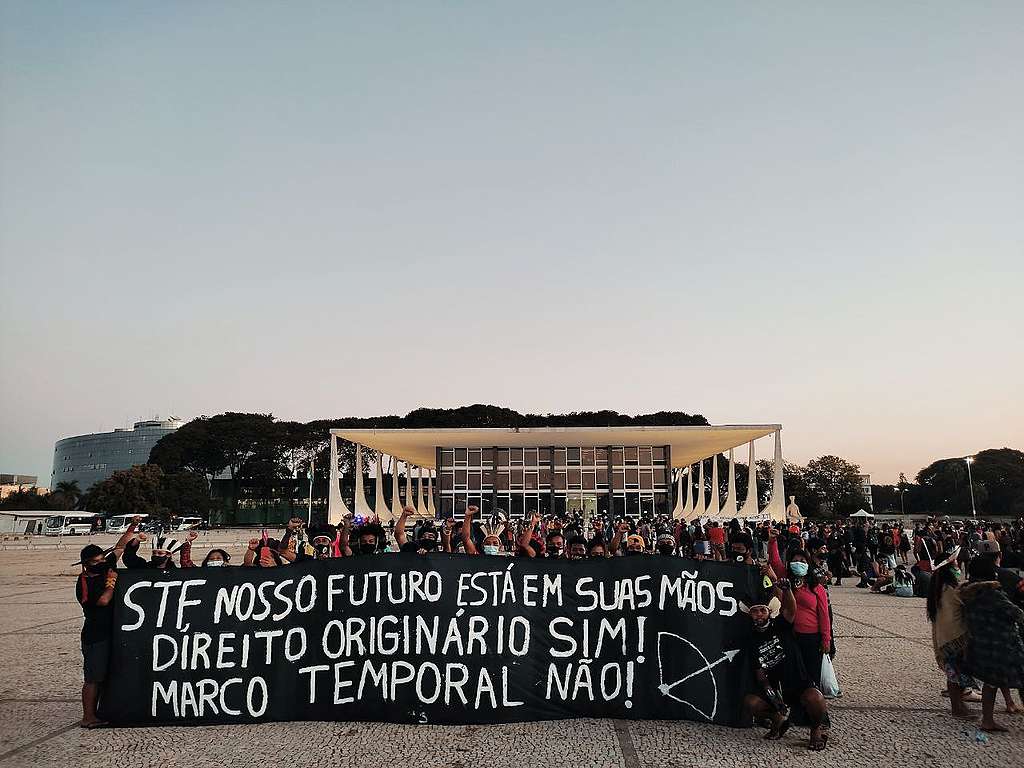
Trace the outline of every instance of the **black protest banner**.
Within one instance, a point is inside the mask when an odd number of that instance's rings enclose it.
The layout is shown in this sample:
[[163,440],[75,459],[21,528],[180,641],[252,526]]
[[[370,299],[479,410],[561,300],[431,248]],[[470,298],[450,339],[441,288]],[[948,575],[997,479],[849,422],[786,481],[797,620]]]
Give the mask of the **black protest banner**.
[[738,605],[754,594],[761,578],[754,567],[668,557],[642,556],[575,562],[438,554],[399,554],[326,560],[270,569],[238,568],[122,571],[115,592],[113,651],[101,715],[115,724],[189,724],[305,720],[368,720],[423,723],[491,723],[582,717],[684,719],[735,725],[750,675],[746,649],[752,629]]

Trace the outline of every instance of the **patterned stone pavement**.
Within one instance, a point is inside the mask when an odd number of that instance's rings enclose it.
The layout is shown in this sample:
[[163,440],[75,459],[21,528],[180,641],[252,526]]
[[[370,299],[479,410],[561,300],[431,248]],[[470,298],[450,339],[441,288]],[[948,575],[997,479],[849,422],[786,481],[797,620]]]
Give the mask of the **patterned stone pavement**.
[[[978,741],[975,729],[949,718],[947,702],[938,695],[944,679],[934,666],[922,600],[871,595],[852,587],[832,588],[839,653],[836,662],[845,696],[832,705],[833,736],[824,754],[807,752],[805,730],[793,728],[781,743],[764,743],[758,730],[736,730],[684,722],[579,720],[492,726],[402,726],[374,723],[304,723],[91,731],[78,729],[81,656],[77,645],[82,616],[73,596],[75,567],[69,565],[86,539],[77,537],[58,550],[52,543],[28,549],[16,542],[0,551],[0,641],[4,670],[0,685],[0,767],[87,764],[90,768],[247,765],[253,763],[394,768],[407,765],[423,768],[570,766],[641,768],[684,768],[809,766],[836,765],[846,768],[897,766],[1005,768],[1024,766],[1024,716],[1002,716],[1012,733]],[[240,556],[247,533],[235,534],[229,543],[223,534],[206,534],[197,549],[227,543]]]

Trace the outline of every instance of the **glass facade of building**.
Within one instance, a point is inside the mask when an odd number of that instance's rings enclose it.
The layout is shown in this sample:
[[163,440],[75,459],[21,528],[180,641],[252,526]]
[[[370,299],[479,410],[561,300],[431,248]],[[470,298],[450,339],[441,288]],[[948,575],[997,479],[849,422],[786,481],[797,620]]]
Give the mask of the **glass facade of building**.
[[477,505],[484,515],[497,507],[513,517],[520,517],[537,512],[541,514],[572,512],[610,512],[616,516],[636,516],[646,513],[668,514],[671,509],[671,459],[669,446],[635,446],[492,448],[437,448],[439,514],[443,516],[461,518],[467,505]]
[[117,429],[112,432],[91,434],[66,438],[56,441],[50,487],[55,488],[58,482],[77,481],[82,492],[87,490],[94,484],[111,476],[115,471],[127,469],[135,465],[147,463],[151,449],[163,436],[177,429],[183,422],[177,419],[136,422],[133,429]]

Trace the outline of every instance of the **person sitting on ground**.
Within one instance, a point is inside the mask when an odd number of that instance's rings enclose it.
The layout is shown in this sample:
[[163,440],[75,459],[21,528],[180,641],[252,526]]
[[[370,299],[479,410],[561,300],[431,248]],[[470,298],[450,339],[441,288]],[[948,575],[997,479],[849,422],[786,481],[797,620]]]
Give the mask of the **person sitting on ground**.
[[983,682],[981,730],[988,732],[1004,732],[1009,730],[993,720],[995,697],[998,689],[1002,689],[1010,712],[1015,710],[1009,697],[1009,689],[1024,687],[1024,611],[1007,597],[998,580],[995,563],[990,557],[976,556],[968,563],[969,581],[958,589],[963,606],[963,616],[967,631],[967,647],[965,655],[965,671]]
[[78,563],[82,569],[76,584],[76,597],[82,608],[85,619],[81,634],[81,649],[83,656],[83,680],[82,694],[83,717],[80,723],[81,727],[90,729],[106,726],[97,715],[97,708],[102,689],[107,677],[113,630],[113,607],[110,605],[117,579],[116,563],[123,547],[123,537],[114,548],[106,552],[96,544],[90,544],[82,549]]
[[973,720],[977,718],[964,706],[965,692],[976,688],[977,684],[972,677],[963,671],[963,660],[967,642],[967,630],[963,621],[961,600],[957,589],[961,575],[956,563],[956,553],[953,553],[933,569],[926,605],[926,614],[931,625],[933,646],[936,663],[946,676],[952,717],[962,720]]
[[[791,724],[791,717],[810,726],[809,749],[819,751],[826,747],[831,727],[825,700],[804,664],[804,657],[794,640],[793,627],[797,606],[789,580],[777,579],[770,566],[765,565],[761,572],[772,581],[771,600],[763,600],[745,610],[752,621],[750,649],[755,682],[754,692],[744,696],[744,709],[755,722],[770,721],[770,727],[764,738],[771,740],[781,740]],[[776,606],[781,607],[781,615],[776,617]]]

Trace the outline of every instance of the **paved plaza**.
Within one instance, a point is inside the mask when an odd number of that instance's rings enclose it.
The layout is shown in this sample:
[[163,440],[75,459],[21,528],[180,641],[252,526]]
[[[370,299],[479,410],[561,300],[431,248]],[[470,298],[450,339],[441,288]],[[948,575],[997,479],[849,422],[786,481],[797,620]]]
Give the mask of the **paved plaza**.
[[[833,729],[828,751],[820,754],[806,750],[807,730],[794,728],[781,743],[763,742],[760,730],[739,730],[672,721],[577,720],[488,726],[402,726],[374,723],[294,723],[186,728],[135,728],[87,731],[79,729],[81,672],[79,638],[82,616],[74,597],[75,558],[87,539],[78,536],[56,549],[53,540],[37,539],[40,546],[26,548],[23,542],[8,542],[0,554],[0,647],[5,668],[0,688],[0,768],[19,766],[160,766],[334,765],[374,767],[565,766],[683,767],[812,765],[819,766],[1007,767],[1024,765],[1024,716],[1000,715],[1012,733],[980,739],[974,727],[953,720],[939,691],[944,682],[934,663],[922,600],[880,596],[850,587],[831,588],[836,617],[837,666],[845,696],[831,706]],[[197,550],[227,543],[240,560],[247,532],[214,533],[197,542]],[[114,537],[100,537],[96,543],[108,546]]]

